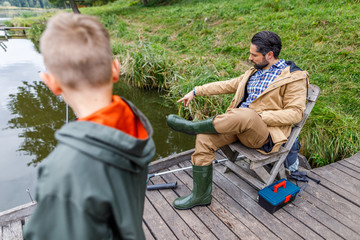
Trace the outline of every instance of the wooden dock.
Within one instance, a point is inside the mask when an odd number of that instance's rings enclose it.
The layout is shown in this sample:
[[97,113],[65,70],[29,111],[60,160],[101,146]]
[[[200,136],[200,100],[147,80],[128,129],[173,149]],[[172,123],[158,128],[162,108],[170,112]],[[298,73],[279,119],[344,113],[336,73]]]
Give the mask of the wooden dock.
[[[13,38],[25,38],[26,36],[26,30],[30,29],[30,27],[16,27],[0,26],[0,32],[4,32],[1,34],[0,33],[0,38],[1,40],[5,40]],[[13,34],[16,33],[18,34]]]
[[[321,180],[320,184],[310,181],[308,187],[290,204],[271,215],[257,204],[257,190],[241,179],[234,173],[223,173],[224,167],[221,163],[214,164],[213,185],[213,199],[211,205],[204,207],[196,207],[191,210],[176,210],[172,207],[172,203],[175,198],[189,193],[192,188],[192,175],[191,170],[181,171],[151,178],[151,184],[169,183],[177,181],[178,185],[177,189],[168,189],[148,191],[146,195],[143,225],[147,239],[202,239],[206,240],[217,239],[312,239],[360,239],[360,152],[351,157],[330,165],[309,171],[308,175]],[[170,157],[156,162],[150,169],[151,172],[156,172],[168,165],[173,165],[169,169],[175,169],[191,165],[189,158],[191,150],[175,158]],[[8,230],[13,226],[20,230],[26,219],[18,216],[12,220],[8,217],[4,225],[3,214],[0,212],[0,240],[6,239],[22,239],[21,235],[10,238],[5,235],[12,232]],[[218,159],[223,157],[218,155]]]
[[[189,193],[192,188],[192,171],[183,171],[152,178],[152,184],[178,181],[178,189],[172,190],[148,191],[145,204],[144,223],[147,239],[270,239],[360,239],[360,152],[352,157],[330,165],[312,170],[308,174],[322,181],[319,185],[312,181],[309,182],[309,186],[302,192],[294,202],[277,211],[273,215],[265,211],[257,202],[257,191],[233,173],[223,173],[224,167],[220,164],[214,165],[213,184],[213,197],[212,204],[207,207],[196,207],[191,210],[175,210],[172,206],[172,202],[175,198]],[[174,169],[190,165],[190,161],[187,161],[169,169]]]

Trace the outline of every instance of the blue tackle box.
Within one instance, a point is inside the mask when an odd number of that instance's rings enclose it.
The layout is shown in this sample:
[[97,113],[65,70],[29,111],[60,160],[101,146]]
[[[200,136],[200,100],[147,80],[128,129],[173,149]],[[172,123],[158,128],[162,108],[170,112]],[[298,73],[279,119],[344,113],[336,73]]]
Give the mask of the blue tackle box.
[[259,196],[259,204],[264,208],[270,213],[272,214],[273,213],[288,203],[293,201],[296,197],[300,190],[300,188],[286,179],[282,179],[266,187],[258,192]]

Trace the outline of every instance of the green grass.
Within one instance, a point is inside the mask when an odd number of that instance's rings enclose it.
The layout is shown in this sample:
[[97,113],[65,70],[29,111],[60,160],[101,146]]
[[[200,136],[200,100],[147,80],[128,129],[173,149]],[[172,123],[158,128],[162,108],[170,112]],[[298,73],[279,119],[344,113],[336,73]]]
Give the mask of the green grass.
[[[240,75],[250,66],[247,61],[249,53],[249,41],[257,31],[268,30],[276,32],[282,37],[283,49],[280,57],[294,62],[310,74],[310,82],[319,86],[323,91],[300,137],[303,145],[302,151],[314,166],[322,166],[350,156],[360,150],[360,76],[358,64],[360,57],[360,1],[356,0],[266,0],[262,1],[252,0],[152,0],[147,8],[137,1],[127,0],[120,0],[105,6],[81,9],[84,14],[97,15],[109,30],[112,37],[112,45],[114,53],[122,62],[122,75],[135,86],[146,88],[159,88],[170,101],[174,102],[195,86],[214,81],[225,80]],[[178,113],[190,119],[202,119],[225,111],[232,96],[216,96],[214,97],[198,97],[187,109],[178,103]]]

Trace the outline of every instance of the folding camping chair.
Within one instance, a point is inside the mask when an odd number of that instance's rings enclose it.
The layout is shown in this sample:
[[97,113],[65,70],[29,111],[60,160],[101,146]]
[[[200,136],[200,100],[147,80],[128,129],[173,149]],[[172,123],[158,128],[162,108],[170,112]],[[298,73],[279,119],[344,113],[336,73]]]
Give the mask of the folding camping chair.
[[[307,101],[303,119],[299,123],[295,124],[286,144],[280,148],[278,152],[266,155],[259,152],[255,149],[251,149],[246,147],[239,142],[236,142],[232,144],[221,147],[221,149],[230,161],[226,161],[226,168],[225,172],[232,171],[240,177],[258,189],[261,189],[273,183],[273,182],[278,174],[280,178],[286,178],[285,168],[283,164],[290,150],[304,125],[308,117],[311,112],[320,93],[319,87],[310,84],[308,88]],[[239,154],[243,155],[245,158],[245,163],[243,162],[238,164],[234,162]]]

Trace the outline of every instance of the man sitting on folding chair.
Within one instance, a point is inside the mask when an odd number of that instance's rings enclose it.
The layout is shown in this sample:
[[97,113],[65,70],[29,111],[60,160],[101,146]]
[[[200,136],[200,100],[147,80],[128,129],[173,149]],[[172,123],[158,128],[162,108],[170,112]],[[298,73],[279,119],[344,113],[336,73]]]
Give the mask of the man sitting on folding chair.
[[197,86],[178,101],[187,106],[195,96],[205,96],[236,93],[226,113],[201,121],[193,122],[185,120],[177,115],[168,115],[167,124],[174,130],[191,134],[197,134],[194,154],[192,155],[193,173],[193,189],[190,195],[181,197],[174,201],[174,207],[178,209],[187,209],[201,205],[210,205],[212,197],[212,162],[215,157],[215,151],[219,148],[239,140],[246,147],[258,149],[263,153],[272,153],[278,151],[281,145],[285,143],[291,132],[292,125],[297,123],[302,119],[306,104],[306,98],[308,82],[308,73],[302,70],[293,63],[279,58],[282,45],[280,37],[276,33],[268,31],[263,31],[254,35],[251,41],[249,59],[254,66],[239,77],[225,81],[213,82],[201,86]]

